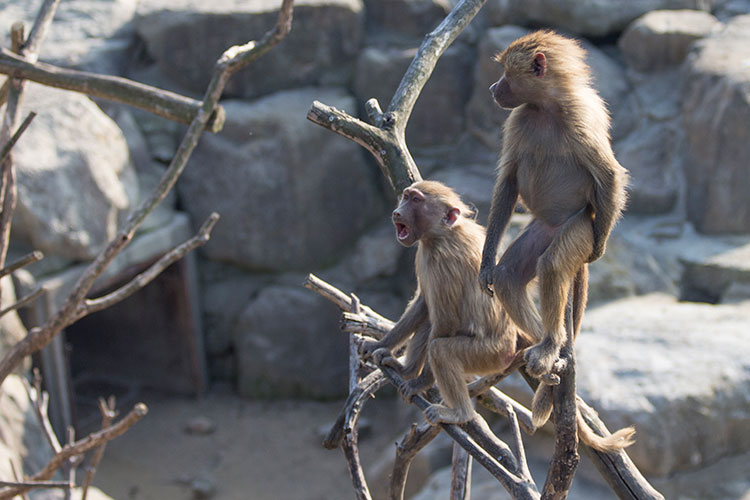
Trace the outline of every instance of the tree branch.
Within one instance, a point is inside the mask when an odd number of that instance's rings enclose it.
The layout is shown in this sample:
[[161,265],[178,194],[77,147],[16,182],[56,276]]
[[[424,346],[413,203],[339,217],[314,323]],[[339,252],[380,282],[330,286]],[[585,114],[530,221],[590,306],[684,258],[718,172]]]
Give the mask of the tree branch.
[[[68,460],[84,453],[123,434],[147,413],[148,409],[143,403],[137,403],[128,415],[110,427],[89,435],[82,439],[73,443],[65,445],[50,461],[42,470],[31,478],[31,482],[45,481],[52,477],[57,470]],[[32,489],[32,486],[18,486],[0,489],[0,500],[9,500]]]
[[[0,72],[14,78],[22,78],[48,86],[77,92],[133,106],[179,123],[190,124],[203,105],[200,101],[172,92],[116,76],[104,75],[64,68],[41,62],[30,62],[3,48],[0,52]],[[216,133],[222,129],[225,119],[225,112],[222,106],[217,106],[207,124],[207,130]]]
[[98,277],[129,242],[147,215],[163,200],[174,185],[184,169],[190,156],[197,145],[199,138],[216,110],[218,101],[231,74],[245,66],[268,51],[288,33],[291,25],[293,0],[284,0],[276,25],[257,43],[252,42],[242,46],[229,48],[217,62],[214,72],[203,98],[201,107],[188,128],[176,153],[158,185],[148,199],[144,200],[130,216],[122,229],[99,254],[83,273],[59,310],[42,326],[33,328],[26,337],[12,347],[0,361],[0,384],[23,358],[43,348],[65,327],[77,319],[80,305]]
[[403,500],[408,473],[411,463],[416,455],[440,433],[442,429],[438,426],[433,426],[428,423],[423,423],[418,425],[414,423],[408,432],[396,446],[396,454],[389,489],[389,496],[390,500]]
[[45,255],[40,251],[33,251],[6,267],[0,270],[0,278],[12,273],[17,270],[30,264],[38,261],[42,259]]
[[[96,448],[89,464],[86,469],[86,475],[82,487],[81,500],[86,500],[89,488],[92,482],[99,464],[106,448],[106,441]],[[114,396],[111,396],[106,402],[103,398],[99,398],[99,405],[102,418],[101,429],[105,430],[110,427],[117,414]]]

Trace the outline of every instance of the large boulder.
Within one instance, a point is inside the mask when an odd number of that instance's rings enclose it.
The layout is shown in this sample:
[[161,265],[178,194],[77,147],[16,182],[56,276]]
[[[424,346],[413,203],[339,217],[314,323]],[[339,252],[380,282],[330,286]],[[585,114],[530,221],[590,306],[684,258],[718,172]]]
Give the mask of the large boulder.
[[79,94],[28,84],[25,99],[26,107],[37,111],[38,115],[14,148],[14,162],[17,170],[18,186],[18,201],[13,228],[13,238],[43,252],[77,260],[90,260],[115,234],[117,229],[138,198],[137,176],[131,162],[127,143],[120,128],[88,98]]
[[356,144],[306,120],[306,113],[314,99],[352,112],[357,108],[354,99],[338,89],[309,88],[301,90],[279,92],[253,102],[226,101],[227,121],[221,134],[203,136],[178,184],[181,203],[198,225],[212,211],[218,211],[222,217],[212,233],[212,244],[204,247],[205,256],[213,260],[225,261],[250,270],[286,271],[291,269],[307,271],[335,262],[352,245],[382,207],[374,170],[365,161],[364,151]]
[[[132,21],[135,15],[137,0],[115,0],[104,2],[97,0],[71,0],[60,3],[55,15],[52,27],[47,33],[42,49],[40,59],[51,63],[99,73],[119,74],[124,70],[135,39]],[[41,2],[32,1],[20,2],[13,0],[0,0],[0,31],[7,39],[10,27],[15,21],[23,21],[28,31],[36,18]]]
[[707,36],[720,28],[721,24],[714,16],[707,12],[691,10],[666,10],[649,12],[630,24],[617,42],[628,65],[640,71],[662,70],[669,67],[681,64],[693,42]]
[[[137,32],[144,39],[149,53],[166,74],[192,91],[201,92],[205,89],[218,59],[228,47],[260,39],[276,22],[280,2],[273,0],[248,2],[237,0],[220,0],[209,2],[186,0],[176,5],[172,0],[144,0],[138,6]],[[250,97],[290,88],[311,85],[340,85],[349,82],[355,54],[359,51],[363,36],[364,25],[362,0],[303,0],[295,2],[293,27],[289,35],[266,56],[254,62],[251,69],[235,74],[226,87],[226,95]]]
[[750,157],[750,129],[747,125],[750,114],[750,65],[741,63],[750,57],[750,15],[735,17],[717,34],[696,42],[683,67],[683,86],[682,93],[683,113],[688,145],[685,166],[687,179],[688,215],[699,231],[706,233],[750,233],[750,199],[747,188],[750,184],[750,170],[746,159]]
[[444,19],[451,9],[451,0],[365,0],[365,5],[368,31],[382,35],[384,31],[421,38],[436,27]]
[[[425,85],[415,105],[406,130],[406,140],[410,147],[440,146],[455,141],[464,128],[464,111],[471,89],[471,79],[466,76],[470,74],[473,57],[472,51],[464,44],[454,44],[447,49],[439,60],[432,75]],[[362,110],[366,101],[371,98],[377,98],[384,111],[390,102],[406,70],[416,54],[417,48],[404,49],[389,47],[385,48],[374,46],[363,50],[359,56],[354,83],[354,89]]]
[[631,21],[650,11],[664,9],[689,9],[709,11],[716,2],[712,0],[645,0],[631,1],[609,0],[490,0],[488,8],[492,25],[504,24],[508,22],[549,26],[586,36],[600,37],[622,31]]
[[312,292],[301,287],[274,286],[263,289],[238,317],[234,330],[233,337],[238,369],[237,386],[239,394],[250,397],[297,397],[334,398],[346,394],[348,379],[348,337],[339,330],[340,311],[335,306]]
[[615,144],[614,151],[618,160],[630,173],[631,178],[628,186],[629,196],[627,208],[629,212],[641,214],[656,214],[670,212],[677,202],[680,176],[681,158],[679,148],[682,144],[681,137],[681,128],[672,123],[668,124],[644,120],[642,126],[622,140]]
[[750,345],[747,341],[750,302],[720,306],[679,302],[672,296],[653,294],[621,300],[591,309],[587,313],[576,345],[578,386],[581,394],[600,414],[611,430],[626,425],[636,425],[637,442],[629,449],[629,455],[644,474],[662,476],[712,463],[723,457],[750,450]]

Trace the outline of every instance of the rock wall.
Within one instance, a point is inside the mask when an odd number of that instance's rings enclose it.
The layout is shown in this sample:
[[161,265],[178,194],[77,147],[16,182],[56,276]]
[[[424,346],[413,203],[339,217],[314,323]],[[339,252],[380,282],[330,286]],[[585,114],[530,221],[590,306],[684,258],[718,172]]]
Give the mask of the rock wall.
[[[223,215],[209,244],[200,252],[201,295],[208,362],[213,379],[234,382],[241,395],[337,397],[345,393],[346,337],[337,330],[337,309],[299,287],[306,273],[315,272],[395,320],[413,291],[413,253],[395,243],[388,215],[394,199],[372,159],[361,147],[304,119],[313,99],[362,115],[365,100],[376,96],[384,109],[425,33],[437,25],[451,6],[448,0],[297,0],[292,34],[270,53],[232,79],[224,102],[228,119],[222,133],[204,136],[168,205],[188,212],[196,228],[210,210]],[[582,37],[597,86],[613,117],[612,142],[618,159],[632,174],[627,218],[617,227],[606,256],[591,269],[591,302],[595,304],[653,292],[720,303],[742,303],[750,297],[750,279],[742,259],[750,245],[750,136],[750,66],[750,2],[742,0],[556,1],[489,0],[478,17],[444,54],[417,104],[407,130],[407,141],[423,174],[452,184],[486,216],[505,114],[492,104],[487,88],[502,72],[490,57],[529,30],[543,25]],[[170,159],[184,128],[157,118],[79,96],[32,87],[27,104],[41,113],[18,148],[20,204],[14,240],[15,248],[40,247],[50,255],[42,274],[91,257]],[[58,43],[41,57],[59,64],[115,73],[199,97],[216,57],[230,45],[258,37],[274,22],[278,1],[262,0],[96,2],[64,1],[52,30]],[[641,424],[639,464],[658,475],[707,463],[750,446],[735,436],[750,420],[746,397],[747,367],[736,366],[736,377],[720,393],[659,390],[629,383],[628,373],[638,369],[658,378],[669,351],[645,363],[623,358],[617,370],[601,368],[637,394],[619,403],[606,394],[591,401],[606,408],[614,422]],[[662,440],[651,440],[679,422],[697,396],[706,408],[723,400],[738,419],[718,445],[705,435],[679,431]],[[692,323],[709,320],[717,331],[743,321],[721,305],[689,310]],[[0,0],[0,27],[33,15],[35,6]],[[668,342],[657,324],[638,326],[657,343]],[[623,302],[602,315],[651,306],[645,301]],[[685,359],[706,350],[698,342],[679,351]],[[582,391],[595,396],[597,386],[583,376]],[[678,304],[663,308],[663,314],[681,316],[684,310]],[[608,330],[606,318],[588,328]],[[634,411],[627,401],[650,401]],[[81,58],[65,57],[85,45]]]

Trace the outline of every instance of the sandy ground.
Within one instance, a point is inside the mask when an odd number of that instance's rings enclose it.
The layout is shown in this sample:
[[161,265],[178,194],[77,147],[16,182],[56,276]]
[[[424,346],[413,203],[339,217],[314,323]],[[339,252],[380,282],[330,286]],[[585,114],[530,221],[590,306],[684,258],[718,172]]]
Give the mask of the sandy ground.
[[[194,481],[216,490],[211,498],[223,500],[319,500],[351,499],[354,494],[341,450],[326,450],[321,445],[322,437],[339,412],[343,402],[324,403],[304,401],[249,401],[232,395],[230,390],[214,390],[201,400],[154,394],[143,395],[141,399],[149,406],[149,414],[126,434],[109,444],[94,483],[115,499],[162,500],[192,499],[195,495],[191,485]],[[396,423],[405,421],[404,404],[393,398],[378,399],[368,402],[363,415],[371,421],[372,431],[361,439],[361,455],[365,469],[378,459],[406,427]],[[187,434],[184,426],[197,417],[206,417],[216,425],[215,431],[207,435]]]

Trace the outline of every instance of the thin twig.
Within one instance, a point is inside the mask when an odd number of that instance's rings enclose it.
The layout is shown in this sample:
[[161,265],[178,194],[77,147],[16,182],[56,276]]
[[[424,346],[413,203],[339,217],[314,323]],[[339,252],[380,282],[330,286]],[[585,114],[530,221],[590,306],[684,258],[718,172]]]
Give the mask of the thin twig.
[[0,163],[4,162],[9,155],[12,149],[35,117],[36,113],[32,111],[27,116],[10,139],[5,143],[0,151]]
[[4,481],[0,480],[0,487],[23,488],[31,489],[34,488],[52,488],[68,489],[72,488],[71,482],[59,481]]
[[359,382],[356,388],[350,392],[348,397],[334,424],[323,442],[323,446],[328,449],[335,449],[341,446],[347,429],[352,427],[365,402],[367,402],[372,394],[388,383],[379,369],[372,372]]
[[1,317],[10,312],[25,306],[32,302],[38,298],[44,293],[45,289],[42,287],[37,287],[36,289],[24,297],[13,304],[9,306],[4,309],[0,310],[0,317]]
[[19,269],[24,267],[32,263],[39,261],[44,258],[44,254],[40,251],[36,250],[28,254],[11,264],[0,270],[0,278],[12,273]]
[[62,305],[44,325],[31,329],[26,337],[12,347],[0,361],[0,384],[23,358],[43,348],[64,328],[80,317],[80,307],[94,283],[112,261],[132,239],[137,229],[150,212],[165,198],[183,171],[202,134],[218,105],[218,101],[231,74],[242,68],[268,51],[289,32],[291,25],[293,0],[284,0],[276,25],[258,42],[227,49],[217,62],[215,70],[203,98],[201,108],[189,126],[170,164],[159,183],[149,197],[143,201],[130,216],[119,233],[112,239],[85,270]]
[[163,271],[190,251],[204,245],[209,241],[211,231],[219,218],[218,213],[212,213],[203,224],[195,236],[163,255],[160,259],[120,288],[104,296],[94,299],[87,299],[79,306],[75,316],[76,320],[93,313],[107,308],[123,300],[144,287],[160,275]]
[[47,392],[42,390],[42,378],[38,368],[34,368],[32,381],[30,383],[24,376],[22,379],[26,391],[44,435],[53,453],[56,454],[61,451],[61,446],[49,420],[48,415],[49,396]]
[[454,443],[452,454],[452,473],[450,489],[450,500],[470,500],[471,480],[472,458],[467,452],[456,443]]
[[[128,414],[117,423],[106,429],[93,433],[74,443],[64,446],[39,473],[35,474],[31,479],[34,482],[48,480],[68,459],[82,454],[94,448],[123,434],[147,413],[148,409],[143,403],[138,403]],[[0,500],[8,500],[31,489],[30,487],[14,487],[0,490]]]
[[[103,75],[59,67],[41,62],[33,63],[22,58],[5,49],[0,48],[0,72],[14,78],[22,78],[48,86],[81,93],[136,107],[173,121],[185,124],[190,124],[203,105],[200,101],[162,89],[137,82],[121,77],[109,75]],[[207,125],[207,130],[216,133],[222,129],[225,121],[225,111],[223,107],[217,106]]]
[[[88,491],[95,475],[99,464],[104,454],[106,447],[106,441],[94,450],[93,455],[90,462],[86,468],[86,475],[82,487],[81,500],[86,500]],[[116,418],[117,414],[114,395],[109,398],[106,402],[103,398],[99,398],[99,406],[102,417],[101,430],[109,428],[113,420]]]

